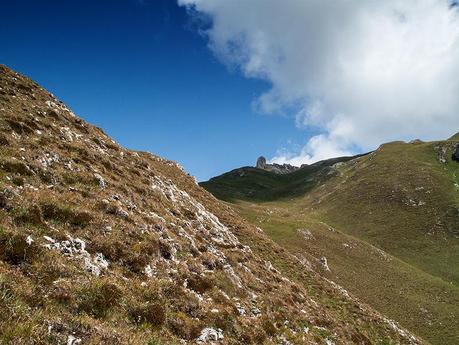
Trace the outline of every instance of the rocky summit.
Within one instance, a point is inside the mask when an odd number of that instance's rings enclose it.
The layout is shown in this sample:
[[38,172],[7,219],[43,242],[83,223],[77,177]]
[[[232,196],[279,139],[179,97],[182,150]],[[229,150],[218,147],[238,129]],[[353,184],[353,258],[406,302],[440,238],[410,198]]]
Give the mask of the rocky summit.
[[[271,164],[267,163],[266,158],[262,156],[260,156],[257,160],[256,164],[256,168],[263,170],[272,172],[278,174],[287,174],[295,171],[299,169],[301,168],[288,164],[279,164],[275,163]],[[304,166],[306,165],[302,165],[302,167]]]
[[0,65],[0,344],[365,344],[422,344],[421,340],[350,295],[346,290],[315,272],[307,260],[300,260],[267,238],[260,229],[244,221],[231,209],[203,189],[175,163],[146,152],[133,151],[121,147],[100,129],[85,122],[54,96],[26,77]]

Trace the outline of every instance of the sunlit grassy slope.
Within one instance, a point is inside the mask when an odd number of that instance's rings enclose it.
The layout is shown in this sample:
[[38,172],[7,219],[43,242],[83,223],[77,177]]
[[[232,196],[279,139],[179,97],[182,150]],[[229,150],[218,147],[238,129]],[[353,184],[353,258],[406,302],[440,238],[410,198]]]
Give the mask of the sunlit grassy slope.
[[[251,168],[250,180],[244,179],[247,168],[239,169],[211,180],[202,185],[217,196],[233,202],[237,211],[247,219],[261,227],[272,239],[299,256],[327,257],[330,272],[322,268],[318,259],[310,263],[354,294],[434,344],[459,344],[459,164],[450,159],[455,144],[459,137],[455,135],[446,141],[425,143],[419,142],[409,144],[398,142],[383,145],[373,153],[335,165],[326,163],[327,169],[302,169],[293,174],[278,176]],[[263,181],[281,181],[283,183],[259,184],[255,174],[263,175]],[[446,159],[445,163],[440,162],[441,155]]]

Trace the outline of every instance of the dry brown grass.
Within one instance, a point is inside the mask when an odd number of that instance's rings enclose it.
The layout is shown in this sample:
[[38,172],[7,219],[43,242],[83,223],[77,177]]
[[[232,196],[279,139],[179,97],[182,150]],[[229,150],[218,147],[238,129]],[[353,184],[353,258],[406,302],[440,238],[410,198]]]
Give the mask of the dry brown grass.
[[[313,272],[298,272],[298,262],[206,192],[175,164],[144,152],[129,151],[112,142],[102,131],[73,116],[57,100],[31,81],[0,66],[0,110],[0,131],[5,140],[0,139],[0,308],[0,343],[28,344],[32,338],[36,344],[66,343],[71,334],[86,344],[150,344],[193,342],[206,327],[223,329],[225,344],[273,344],[282,336],[297,345],[314,338],[301,330],[301,325],[311,319],[329,320],[337,341],[349,341],[348,325],[357,322],[351,313],[358,303],[349,299],[334,311],[321,303],[324,296],[333,301],[342,298]],[[406,339],[387,329],[381,317],[363,306],[360,318],[365,326],[364,334],[371,339],[386,337],[407,343]],[[86,243],[85,252],[60,251],[58,245],[71,239]],[[101,257],[109,263],[96,276],[88,270],[88,265],[95,265]],[[266,328],[262,320],[272,320],[283,327]],[[247,315],[239,315],[235,303],[245,304]],[[317,291],[312,294],[301,281],[311,283]],[[250,314],[256,304],[264,318]],[[301,275],[300,283],[289,282],[284,275],[294,280],[297,273]],[[281,272],[267,268],[266,260],[270,260]],[[205,206],[205,211],[198,211],[198,203]],[[95,174],[103,176],[102,185]],[[223,224],[216,223],[213,215]],[[288,326],[282,325],[288,319]]]

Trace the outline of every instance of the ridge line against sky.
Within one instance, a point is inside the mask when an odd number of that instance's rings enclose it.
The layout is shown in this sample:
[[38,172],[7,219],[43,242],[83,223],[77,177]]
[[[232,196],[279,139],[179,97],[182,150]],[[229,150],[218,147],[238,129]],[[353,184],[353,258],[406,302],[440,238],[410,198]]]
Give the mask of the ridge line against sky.
[[435,0],[336,1],[294,0],[283,1],[269,0],[177,0],[188,9],[190,16],[205,18],[206,28],[202,31],[209,41],[209,47],[223,64],[237,67],[245,77],[268,81],[272,87],[253,100],[257,109],[264,114],[290,114],[297,127],[319,131],[299,150],[282,149],[270,161],[296,165],[372,149],[381,143],[394,140],[419,138],[426,139],[445,138],[458,130],[459,106],[459,16],[457,1]]
[[289,142],[303,144],[306,133],[296,128],[288,118],[279,116],[267,117],[254,113],[251,107],[251,101],[269,85],[265,81],[247,78],[221,64],[207,47],[207,40],[195,30],[195,22],[175,0],[65,0],[21,0],[2,3],[2,11],[9,14],[0,20],[0,62],[34,80],[65,102],[77,115],[98,126],[125,147],[150,152],[178,162],[190,173],[202,181],[242,165],[252,165],[260,154],[271,155],[278,147],[289,146]]
[[50,0],[45,1],[21,0],[2,3],[2,11],[9,14],[0,20],[0,62],[33,79],[65,102],[80,116],[103,129],[125,147],[151,152],[178,162],[201,181],[241,166],[254,165],[258,156],[263,155],[272,161],[297,165],[335,156],[372,150],[385,141],[419,139],[428,140],[444,139],[458,131],[459,101],[459,42],[458,6],[447,0],[345,0],[339,1],[305,0]]

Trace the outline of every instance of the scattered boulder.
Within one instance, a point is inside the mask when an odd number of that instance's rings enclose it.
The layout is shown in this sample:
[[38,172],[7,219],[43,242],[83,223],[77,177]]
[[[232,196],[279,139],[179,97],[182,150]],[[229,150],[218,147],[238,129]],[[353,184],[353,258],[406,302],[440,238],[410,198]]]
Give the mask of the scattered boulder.
[[314,237],[311,231],[307,229],[297,229],[297,233],[301,236],[306,240],[310,240],[314,239]]
[[74,345],[81,344],[81,341],[83,341],[79,338],[74,337],[73,335],[69,335],[67,341],[67,345]]
[[98,181],[99,185],[99,186],[101,189],[105,189],[106,185],[106,183],[102,176],[100,174],[96,173],[94,174],[94,178]]
[[258,307],[254,306],[253,306],[251,310],[251,312],[252,316],[256,317],[261,316],[261,311]]
[[195,340],[199,343],[207,343],[209,342],[222,340],[224,338],[222,329],[204,328],[201,332],[200,336]]
[[243,316],[246,315],[246,311],[244,306],[239,303],[236,303],[235,307],[239,315]]
[[85,270],[96,276],[100,276],[103,270],[107,269],[109,264],[105,258],[102,253],[96,253],[93,257],[87,252],[86,247],[86,243],[82,240],[78,238],[73,238],[69,235],[67,240],[58,241],[48,236],[44,236],[44,239],[49,243],[44,245],[48,249],[57,251],[68,257],[74,257],[83,258]]
[[324,256],[320,258],[320,262],[325,270],[328,271],[330,271],[330,269],[328,265],[328,261],[326,257]]

